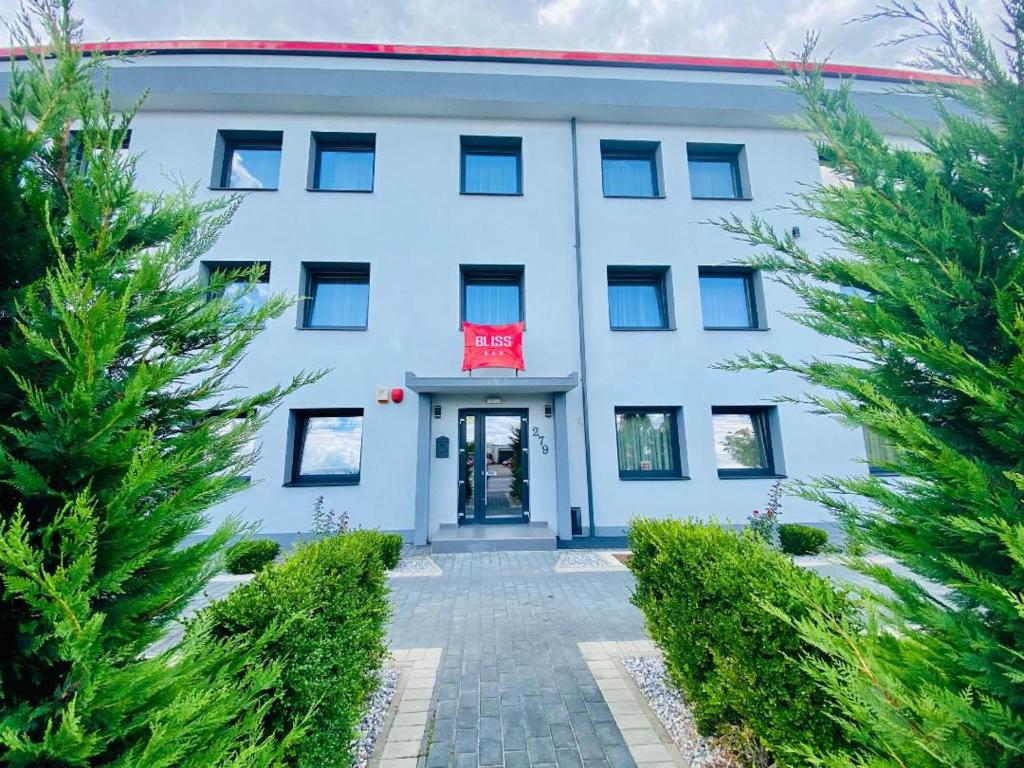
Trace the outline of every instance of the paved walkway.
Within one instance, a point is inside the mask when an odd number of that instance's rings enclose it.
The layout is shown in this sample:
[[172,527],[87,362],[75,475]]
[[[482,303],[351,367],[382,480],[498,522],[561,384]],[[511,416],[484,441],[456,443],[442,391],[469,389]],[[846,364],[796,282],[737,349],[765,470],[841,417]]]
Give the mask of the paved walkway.
[[584,766],[591,768],[634,766],[633,760],[577,643],[610,640],[645,640],[641,614],[629,602],[633,578],[625,571],[555,573],[559,552],[503,553],[434,556],[444,573],[438,577],[397,579],[390,581],[395,611],[390,640],[391,648],[443,648],[428,724],[426,758],[419,762],[429,768],[444,766]]

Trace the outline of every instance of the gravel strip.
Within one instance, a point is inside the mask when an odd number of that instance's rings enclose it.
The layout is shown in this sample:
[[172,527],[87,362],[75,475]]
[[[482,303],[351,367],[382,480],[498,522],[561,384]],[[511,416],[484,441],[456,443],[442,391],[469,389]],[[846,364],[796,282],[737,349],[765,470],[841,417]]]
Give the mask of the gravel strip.
[[369,709],[357,729],[362,735],[353,747],[353,765],[357,768],[365,768],[373,754],[376,743],[386,721],[401,672],[398,668],[389,668],[381,669],[378,674],[380,681],[378,686],[370,698]]
[[602,552],[574,551],[566,551],[561,554],[555,568],[556,572],[601,571],[620,571],[626,569],[623,565],[608,553]]
[[690,710],[679,691],[671,683],[667,675],[664,663],[660,658],[651,656],[631,656],[622,658],[623,664],[670,736],[678,747],[687,765],[693,768],[719,768],[736,765],[718,748],[713,739],[705,738],[698,733]]
[[402,557],[397,566],[386,573],[389,578],[418,577],[425,576],[441,576],[442,570],[430,556],[411,556],[407,557]]

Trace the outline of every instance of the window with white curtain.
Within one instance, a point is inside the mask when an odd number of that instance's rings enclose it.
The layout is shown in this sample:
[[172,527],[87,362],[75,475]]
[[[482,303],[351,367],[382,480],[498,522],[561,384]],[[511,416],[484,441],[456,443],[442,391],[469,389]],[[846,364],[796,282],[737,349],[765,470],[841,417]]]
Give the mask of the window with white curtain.
[[759,328],[759,322],[754,284],[754,274],[752,270],[705,267],[700,269],[699,278],[703,324],[705,329],[720,330],[742,330]]
[[668,478],[679,478],[683,477],[677,418],[678,408],[644,407],[616,407],[615,414],[619,477],[623,479]]
[[515,195],[522,194],[522,139],[517,137],[475,136],[461,136],[461,190],[462,194]]
[[314,190],[329,191],[372,192],[374,187],[375,145],[375,134],[313,132],[312,137],[314,147],[312,183],[310,188]]
[[688,168],[692,197],[703,199],[740,199],[749,197],[749,193],[744,187],[742,164],[744,149],[742,145],[728,145],[687,143]]
[[658,161],[659,142],[601,140],[602,177],[603,193],[605,197],[657,197],[661,195]]
[[259,190],[274,190],[278,189],[283,135],[282,131],[225,131],[218,132],[218,153],[221,164],[213,186],[230,189]]
[[369,264],[310,264],[303,265],[306,276],[305,302],[302,327],[314,329],[361,330],[366,328],[368,323],[369,280]]
[[668,291],[668,269],[664,267],[608,267],[608,299],[610,327],[614,330],[670,329]]
[[462,267],[462,321],[476,324],[499,325],[520,322],[523,318],[523,269],[519,267],[484,267]]
[[867,460],[870,474],[887,475],[898,474],[890,467],[898,460],[898,455],[892,444],[881,435],[867,427],[862,427]]

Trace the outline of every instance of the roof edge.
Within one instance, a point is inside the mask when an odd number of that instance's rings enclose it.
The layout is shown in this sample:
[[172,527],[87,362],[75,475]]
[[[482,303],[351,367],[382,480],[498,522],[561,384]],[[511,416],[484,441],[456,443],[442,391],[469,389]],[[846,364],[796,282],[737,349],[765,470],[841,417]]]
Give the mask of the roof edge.
[[[563,51],[531,49],[302,41],[247,40],[222,40],[182,40],[114,41],[84,43],[79,47],[87,54],[250,54],[474,61],[628,67],[751,73],[780,73],[783,65],[798,67],[798,63],[744,58],[578,51]],[[854,77],[875,81],[969,84],[971,80],[957,76],[902,69],[826,63],[822,68],[823,75],[834,77]],[[0,48],[0,57],[25,59],[25,50],[21,48]]]

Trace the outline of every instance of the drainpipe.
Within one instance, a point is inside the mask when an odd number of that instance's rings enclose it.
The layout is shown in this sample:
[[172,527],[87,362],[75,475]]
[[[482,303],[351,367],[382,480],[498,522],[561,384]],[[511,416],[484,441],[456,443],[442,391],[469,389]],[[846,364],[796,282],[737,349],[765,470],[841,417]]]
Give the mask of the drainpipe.
[[584,312],[580,207],[578,171],[577,127],[576,118],[572,117],[570,123],[571,130],[574,210],[576,276],[577,287],[578,327],[580,366],[580,383],[582,399],[586,480],[588,509],[589,537],[593,538],[596,534],[590,435]]

